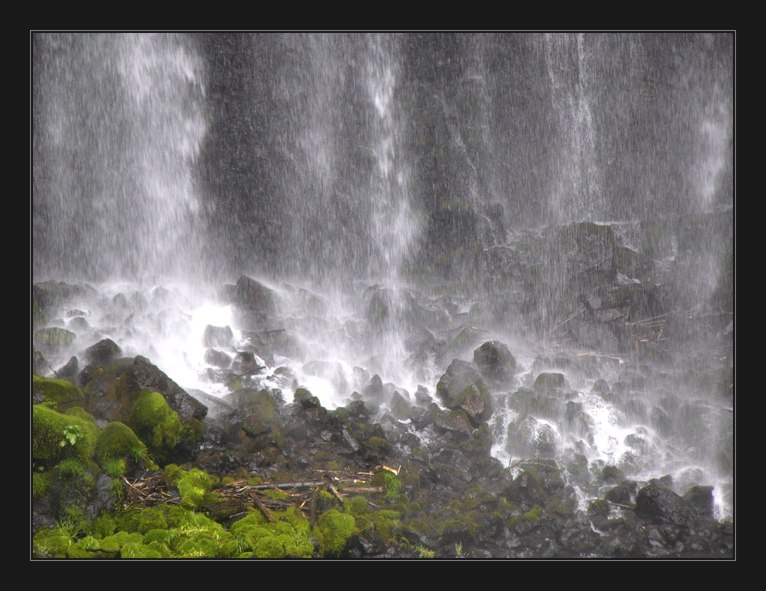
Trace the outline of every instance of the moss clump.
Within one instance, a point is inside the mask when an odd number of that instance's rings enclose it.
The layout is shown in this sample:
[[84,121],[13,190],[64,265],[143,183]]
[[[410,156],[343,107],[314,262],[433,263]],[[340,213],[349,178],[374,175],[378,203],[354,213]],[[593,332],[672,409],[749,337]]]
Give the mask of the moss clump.
[[148,467],[152,464],[147,447],[128,426],[120,422],[112,422],[105,427],[96,440],[95,451],[95,459],[104,471],[113,477],[119,477],[124,473],[127,465],[134,463],[139,467]]
[[333,509],[322,514],[315,530],[319,543],[320,553],[324,556],[337,556],[341,555],[351,538],[360,532],[356,526],[356,522],[353,515],[342,513]]
[[396,475],[387,472],[384,477],[384,485],[385,491],[384,498],[389,501],[395,501],[399,499],[402,488],[402,483]]
[[65,558],[67,555],[71,546],[75,543],[74,538],[78,532],[71,524],[61,523],[54,527],[38,531],[33,538],[33,556],[45,558]]
[[87,531],[94,537],[99,539],[102,538],[107,537],[113,534],[117,526],[115,520],[108,514],[104,512],[99,516],[90,522],[88,524]]
[[42,404],[33,406],[33,440],[32,444],[33,460],[46,463],[54,463],[66,458],[76,458],[84,460],[90,457],[93,449],[98,431],[96,426],[88,421],[81,418],[60,413]]
[[33,498],[39,498],[44,496],[49,492],[51,481],[51,474],[40,467],[40,469],[33,472],[32,477],[32,490]]
[[141,559],[152,558],[163,558],[162,553],[155,549],[142,543],[136,543],[133,542],[125,544],[121,549],[120,554],[121,558],[137,558]]
[[262,515],[254,512],[233,524],[230,530],[231,534],[235,537],[236,543],[231,550],[238,556],[246,553],[256,558],[309,558],[313,555],[314,547],[309,536],[309,522],[292,507],[283,512],[273,512],[277,523],[268,523]]
[[190,508],[196,508],[203,504],[208,496],[208,492],[215,482],[214,478],[203,471],[196,468],[193,468],[181,476],[177,485],[182,501],[182,506]]
[[33,399],[37,402],[49,402],[54,404],[58,410],[65,410],[74,405],[78,405],[83,403],[85,398],[83,392],[76,386],[67,380],[44,378],[33,375]]
[[531,521],[540,521],[542,518],[542,508],[538,505],[534,505],[530,510],[526,512],[523,516],[526,520]]
[[120,551],[124,545],[131,543],[141,544],[142,538],[141,534],[124,531],[120,531],[112,535],[106,537],[101,540],[99,544],[100,549],[106,552],[115,553]]
[[184,438],[185,433],[184,426],[176,412],[172,410],[161,393],[144,391],[138,397],[133,407],[129,422],[134,431],[148,447],[153,457],[162,464],[171,457],[175,448]]

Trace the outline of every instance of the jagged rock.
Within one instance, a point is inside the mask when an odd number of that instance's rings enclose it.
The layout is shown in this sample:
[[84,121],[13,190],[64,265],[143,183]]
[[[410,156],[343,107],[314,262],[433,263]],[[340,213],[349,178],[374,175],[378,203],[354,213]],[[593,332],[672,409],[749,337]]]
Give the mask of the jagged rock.
[[714,503],[713,490],[713,486],[706,486],[694,485],[683,496],[683,500],[687,502],[699,515],[706,517],[713,517]]
[[638,491],[636,498],[635,515],[652,523],[673,525],[681,527],[691,527],[696,520],[696,514],[689,504],[671,490],[657,483],[650,483]]
[[258,364],[253,353],[244,351],[237,352],[231,365],[231,370],[237,374],[243,375],[247,375],[259,373],[265,367]]
[[533,386],[534,390],[537,394],[551,395],[555,395],[570,391],[571,387],[565,377],[562,373],[551,373],[546,372],[538,374]]
[[232,358],[224,352],[212,348],[207,350],[204,357],[204,361],[209,364],[224,369],[226,369],[230,367],[232,363]]
[[221,327],[217,326],[207,325],[203,335],[203,344],[207,347],[227,347],[231,346],[233,339],[233,332],[229,326],[225,326]]
[[441,429],[466,434],[470,434],[473,428],[468,417],[464,411],[460,410],[443,411],[438,409],[433,418],[433,424]]
[[71,380],[76,377],[79,370],[79,364],[77,356],[72,356],[66,364],[57,370],[56,375],[60,378],[64,379]]
[[84,356],[87,362],[101,365],[105,365],[120,356],[123,350],[111,339],[106,338],[87,348],[84,352]]
[[39,330],[35,332],[34,337],[35,346],[44,352],[53,353],[61,351],[72,344],[76,338],[75,333],[60,327],[47,327]]
[[397,391],[395,391],[389,402],[389,407],[393,416],[399,420],[404,420],[408,419],[412,405],[404,396]]
[[505,344],[498,341],[488,341],[475,350],[473,356],[474,363],[479,369],[484,377],[495,383],[507,385],[513,377],[516,367],[516,361]]
[[[447,408],[454,409],[460,408],[470,393],[472,399],[479,395],[484,399],[484,405],[481,415],[481,420],[485,420],[491,416],[491,398],[475,364],[456,359],[448,367],[446,373],[442,376],[437,385],[437,394]],[[471,406],[476,407],[478,403],[474,402]]]
[[239,307],[245,310],[261,314],[270,315],[275,313],[277,309],[278,297],[274,291],[255,280],[244,275],[238,279],[233,295],[234,297],[234,303]]
[[508,425],[506,448],[514,457],[531,457],[552,458],[555,454],[557,443],[557,436],[550,424],[539,421],[533,417],[529,416],[519,421],[513,421]]

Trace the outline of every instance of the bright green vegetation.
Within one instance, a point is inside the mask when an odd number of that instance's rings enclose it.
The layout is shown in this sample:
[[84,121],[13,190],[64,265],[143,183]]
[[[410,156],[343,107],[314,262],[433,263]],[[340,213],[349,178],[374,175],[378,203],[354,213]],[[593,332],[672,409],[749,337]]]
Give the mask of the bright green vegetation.
[[94,447],[98,430],[94,423],[80,417],[62,414],[44,404],[33,405],[33,431],[32,452],[34,461],[49,464],[54,464],[63,459],[74,458],[84,460],[90,457]]
[[36,400],[50,403],[60,410],[64,410],[71,406],[81,404],[84,400],[84,394],[79,388],[67,380],[44,378],[33,375],[33,395],[37,396]]
[[130,418],[130,425],[136,433],[146,444],[153,457],[162,465],[171,455],[175,447],[182,441],[184,434],[184,427],[178,415],[168,404],[163,395],[158,392],[150,392],[146,391],[140,393],[134,405]]
[[112,477],[118,477],[124,474],[129,462],[134,462],[140,467],[149,467],[153,464],[146,446],[128,426],[120,422],[112,422],[105,427],[98,437],[95,447],[95,459],[104,471]]

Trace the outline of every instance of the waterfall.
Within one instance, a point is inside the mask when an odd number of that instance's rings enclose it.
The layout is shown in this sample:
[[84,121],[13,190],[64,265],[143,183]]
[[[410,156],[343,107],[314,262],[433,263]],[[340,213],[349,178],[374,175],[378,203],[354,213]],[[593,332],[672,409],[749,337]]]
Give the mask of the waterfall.
[[203,68],[198,55],[182,36],[155,34],[50,34],[34,36],[34,80],[35,98],[33,179],[34,183],[34,269],[36,277],[64,275],[97,280],[113,277],[143,279],[152,276],[177,276],[198,268],[202,244],[198,225],[200,202],[194,175],[194,165],[207,128],[201,101],[204,97]]

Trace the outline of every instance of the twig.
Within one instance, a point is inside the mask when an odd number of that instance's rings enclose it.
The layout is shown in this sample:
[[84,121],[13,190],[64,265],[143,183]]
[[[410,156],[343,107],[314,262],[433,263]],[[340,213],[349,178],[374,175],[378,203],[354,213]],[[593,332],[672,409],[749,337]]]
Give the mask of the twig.
[[322,487],[325,483],[322,481],[315,481],[311,482],[302,482],[280,483],[260,485],[255,485],[248,487],[251,490],[266,490],[278,488],[282,489],[286,488],[290,489],[303,488],[310,488],[318,486]]
[[606,499],[608,503],[623,508],[633,510],[635,509],[635,506],[618,503],[610,500]]

